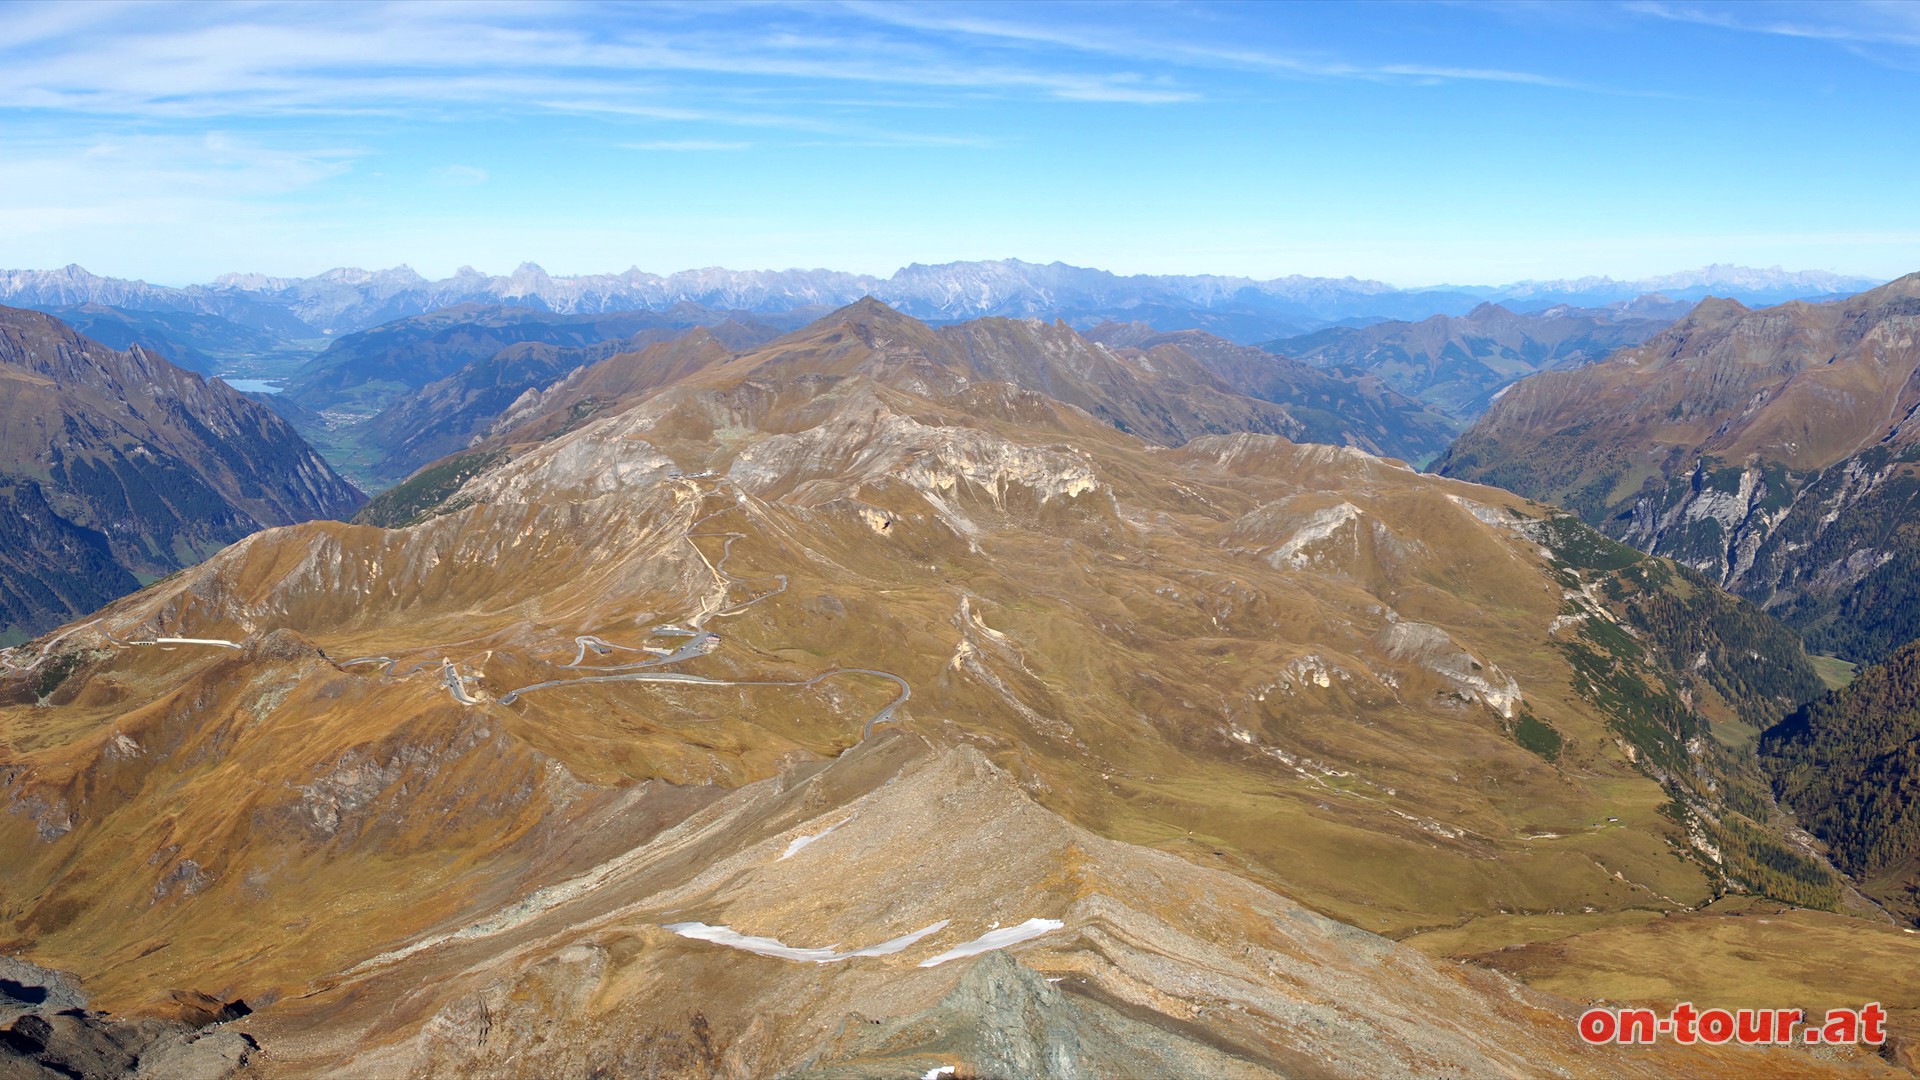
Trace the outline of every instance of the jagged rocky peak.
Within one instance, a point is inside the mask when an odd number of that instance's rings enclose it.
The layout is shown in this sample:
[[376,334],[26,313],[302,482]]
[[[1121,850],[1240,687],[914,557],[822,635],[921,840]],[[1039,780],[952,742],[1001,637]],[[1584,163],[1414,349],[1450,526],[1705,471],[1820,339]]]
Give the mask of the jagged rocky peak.
[[425,284],[427,280],[407,265],[401,264],[384,270],[368,270],[352,267],[334,268],[316,276],[318,280],[334,283],[356,285],[373,285],[407,287]]

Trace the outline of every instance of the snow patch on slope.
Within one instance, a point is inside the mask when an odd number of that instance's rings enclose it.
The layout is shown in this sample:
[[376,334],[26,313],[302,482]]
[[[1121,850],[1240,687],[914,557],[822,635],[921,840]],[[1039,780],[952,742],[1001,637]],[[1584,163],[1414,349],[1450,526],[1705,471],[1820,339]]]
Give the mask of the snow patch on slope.
[[783,853],[774,861],[783,861],[790,858],[809,845],[833,833],[853,819],[849,817],[816,834],[800,836],[790,841]]
[[952,960],[997,950],[1062,928],[1065,924],[1057,919],[1033,918],[1015,926],[992,930],[971,941],[955,947],[920,963],[918,967],[931,968]]
[[867,948],[844,953],[838,952],[834,947],[810,948],[788,946],[774,938],[741,934],[724,925],[713,926],[700,922],[667,923],[663,928],[683,937],[710,942],[766,956],[803,962],[832,963],[859,957],[876,957],[901,952],[924,938],[945,928],[950,920],[941,920],[922,929]]

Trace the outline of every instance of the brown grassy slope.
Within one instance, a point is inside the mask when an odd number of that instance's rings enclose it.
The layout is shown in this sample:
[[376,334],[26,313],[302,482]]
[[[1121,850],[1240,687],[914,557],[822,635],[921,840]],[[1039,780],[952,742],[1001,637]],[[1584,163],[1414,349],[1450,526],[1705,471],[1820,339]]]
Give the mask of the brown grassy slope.
[[1048,395],[1151,442],[1175,446],[1199,435],[1251,431],[1346,445],[1410,459],[1425,459],[1442,448],[1449,434],[1446,422],[1376,382],[1352,382],[1196,332],[1155,339],[1151,356],[1132,348],[1110,349],[1060,324],[992,317],[935,329],[870,299],[841,310],[795,333],[727,359],[719,342],[699,331],[673,343],[602,362],[512,410],[494,427],[488,447],[543,438],[586,415],[604,415],[674,381],[709,379],[731,385],[745,379],[784,379],[792,369],[837,378],[859,371],[925,396],[959,395],[975,382],[1003,382]]
[[1637,348],[1624,349],[1603,362],[1573,370],[1543,373],[1516,384],[1450,451],[1438,470],[1573,505],[1590,500],[1598,513],[1630,500],[1650,475],[1660,479],[1690,470],[1698,456],[1709,455],[1737,465],[1758,458],[1801,471],[1823,468],[1890,434],[1920,397],[1913,378],[1920,356],[1910,324],[1920,302],[1920,275],[1912,275],[1844,301],[1825,304],[1794,302],[1751,312],[1736,301],[1708,299],[1686,317]]
[[[1575,693],[1545,630],[1564,603],[1530,540],[1447,497],[1501,499],[1497,494],[1432,480],[1350,451],[1248,438],[1156,452],[1069,411],[1056,413],[1079,440],[1073,449],[1004,438],[1029,426],[993,419],[983,399],[964,428],[958,416],[859,381],[813,402],[822,422],[798,432],[757,438],[732,454],[740,487],[766,493],[702,527],[744,533],[731,553],[740,595],[788,574],[789,588],[731,620],[732,647],[685,670],[788,678],[838,663],[898,671],[918,688],[914,713],[940,708],[1006,747],[1065,810],[1131,838],[1241,849],[1251,869],[1366,925],[1395,929],[1508,906],[1538,909],[1699,898],[1704,879],[1666,854],[1670,830],[1652,811],[1658,792],[1618,760],[1600,716]],[[331,655],[450,656],[497,693],[566,656],[577,632],[637,643],[654,620],[684,616],[709,574],[682,534],[695,514],[726,506],[692,481],[661,481],[676,463],[642,448],[640,428],[671,448],[744,419],[710,415],[716,397],[689,390],[569,437],[474,484],[474,506],[407,532],[331,525],[262,535],[109,619],[123,633],[238,638],[293,627]],[[816,714],[771,692],[666,691],[617,684],[531,696],[497,719],[580,776],[738,781],[754,774],[753,729],[826,753],[845,743],[873,692],[838,686],[839,709]],[[1427,666],[1456,660],[1515,678],[1530,706],[1574,742],[1557,767],[1518,746],[1468,684]],[[719,723],[680,757],[706,766],[604,757],[632,739],[622,715],[664,695],[655,713],[766,706]],[[122,663],[154,664],[153,653],[113,653],[68,693],[103,695],[94,735],[65,752],[104,753],[110,724],[128,724],[135,675],[114,676]],[[331,747],[289,758],[291,791],[332,753],[388,737],[407,710],[368,707],[344,719]],[[1436,643],[1398,654],[1382,642],[1396,621],[1440,627]],[[360,667],[336,678],[435,698],[433,669],[391,684]],[[1272,562],[1319,514],[1354,515]],[[1015,419],[1058,407],[1010,392]],[[1634,829],[1590,827],[1625,810]]]

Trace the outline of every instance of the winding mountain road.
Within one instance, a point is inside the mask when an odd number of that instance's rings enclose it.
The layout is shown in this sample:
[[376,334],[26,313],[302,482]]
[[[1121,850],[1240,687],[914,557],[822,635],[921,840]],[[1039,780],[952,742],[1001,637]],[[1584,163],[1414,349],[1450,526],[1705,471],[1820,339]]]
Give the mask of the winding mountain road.
[[[709,619],[737,614],[762,601],[785,592],[791,584],[786,574],[775,574],[778,586],[740,603],[717,607],[707,604],[687,620],[688,629],[671,624],[655,628],[654,633],[688,637],[686,643],[671,651],[649,646],[623,646],[592,634],[575,637],[576,656],[561,667],[597,673],[545,681],[513,689],[498,697],[501,705],[509,705],[527,693],[577,684],[622,681],[740,687],[745,686],[807,688],[839,675],[866,675],[892,681],[901,692],[863,725],[861,739],[868,737],[876,725],[886,722],[912,696],[908,681],[894,673],[868,668],[834,668],[804,680],[724,680],[682,673],[649,671],[711,653],[719,647],[720,638],[702,626]],[[723,604],[727,590],[744,580],[726,570],[734,542],[749,535],[741,532],[697,533],[692,530],[742,505],[743,495],[734,488],[732,503],[692,521],[684,538],[720,580],[719,602]],[[625,664],[587,667],[585,662],[588,652],[604,656],[615,650],[654,653],[654,658]],[[693,540],[724,536],[725,542],[718,562],[708,561]],[[732,482],[720,477],[708,496]]]
[[[713,686],[807,688],[836,676],[863,675],[887,680],[899,686],[899,694],[864,723],[860,738],[868,738],[875,726],[890,721],[897,709],[911,698],[911,685],[898,674],[872,668],[836,667],[803,680],[725,680],[683,673],[652,670],[703,657],[719,649],[721,638],[703,626],[710,619],[735,615],[771,597],[788,591],[789,579],[785,574],[772,575],[778,586],[738,603],[727,604],[728,593],[745,581],[726,569],[734,543],[750,534],[735,531],[702,533],[693,531],[705,523],[744,505],[744,494],[726,477],[705,473],[671,478],[690,485],[707,478],[716,482],[700,496],[703,500],[727,490],[733,501],[690,522],[682,539],[716,576],[715,590],[703,598],[699,609],[682,623],[654,626],[651,635],[686,639],[673,649],[647,645],[621,645],[592,634],[575,636],[576,654],[560,668],[593,673],[543,681],[509,690],[496,699],[502,705],[510,705],[527,693],[577,684],[617,682],[666,683]],[[46,660],[54,646],[70,635],[101,622],[97,618],[62,632],[41,645],[30,661],[19,660],[17,647],[0,650],[0,673],[13,678],[25,677]],[[143,646],[169,648],[188,645],[242,650],[243,645],[226,639],[169,637],[123,641],[107,630],[106,640],[119,647]],[[479,676],[462,676],[452,658],[439,656],[442,684],[456,701],[467,706],[483,704],[466,687]],[[433,659],[419,661],[397,672],[398,659],[377,654],[337,662],[339,669],[379,663],[382,678],[403,678],[433,665]],[[649,654],[649,659],[604,666],[588,666],[587,655],[607,656],[616,651]],[[718,562],[710,560],[695,542],[698,538],[725,538]]]

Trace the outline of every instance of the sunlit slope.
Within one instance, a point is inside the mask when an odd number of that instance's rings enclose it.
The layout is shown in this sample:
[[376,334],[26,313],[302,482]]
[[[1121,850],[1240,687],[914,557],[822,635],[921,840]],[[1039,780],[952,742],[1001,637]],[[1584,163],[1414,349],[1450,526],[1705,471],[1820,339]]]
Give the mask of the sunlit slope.
[[710,386],[782,378],[791,369],[819,378],[861,374],[937,400],[963,392],[978,382],[1004,383],[1041,393],[1151,442],[1174,446],[1201,435],[1245,431],[1283,435],[1294,440],[1350,445],[1391,456],[1423,460],[1443,448],[1451,432],[1445,419],[1374,380],[1341,377],[1197,332],[1107,343],[1097,334],[1082,335],[1062,323],[991,317],[935,328],[867,298],[777,340],[750,348],[735,335],[731,347],[702,332],[598,363],[514,404],[479,444],[484,449],[547,436],[557,428],[623,409],[639,398],[674,381],[705,378]]
[[[1371,1076],[1424,1072],[1481,1076],[1871,1074],[1876,1063],[1858,1054],[1817,1062],[1792,1052],[1585,1048],[1572,1035],[1570,1004],[1317,916],[1227,870],[1096,836],[1038,807],[1015,777],[974,746],[937,747],[915,733],[888,732],[830,763],[798,765],[727,795],[668,832],[496,916],[375,961],[253,1018],[246,1028],[274,1050],[266,1074],[442,1075],[471,1072],[715,1074],[892,1077],[952,1068],[976,1075]],[[1020,943],[1016,954],[967,955],[997,934]]]

